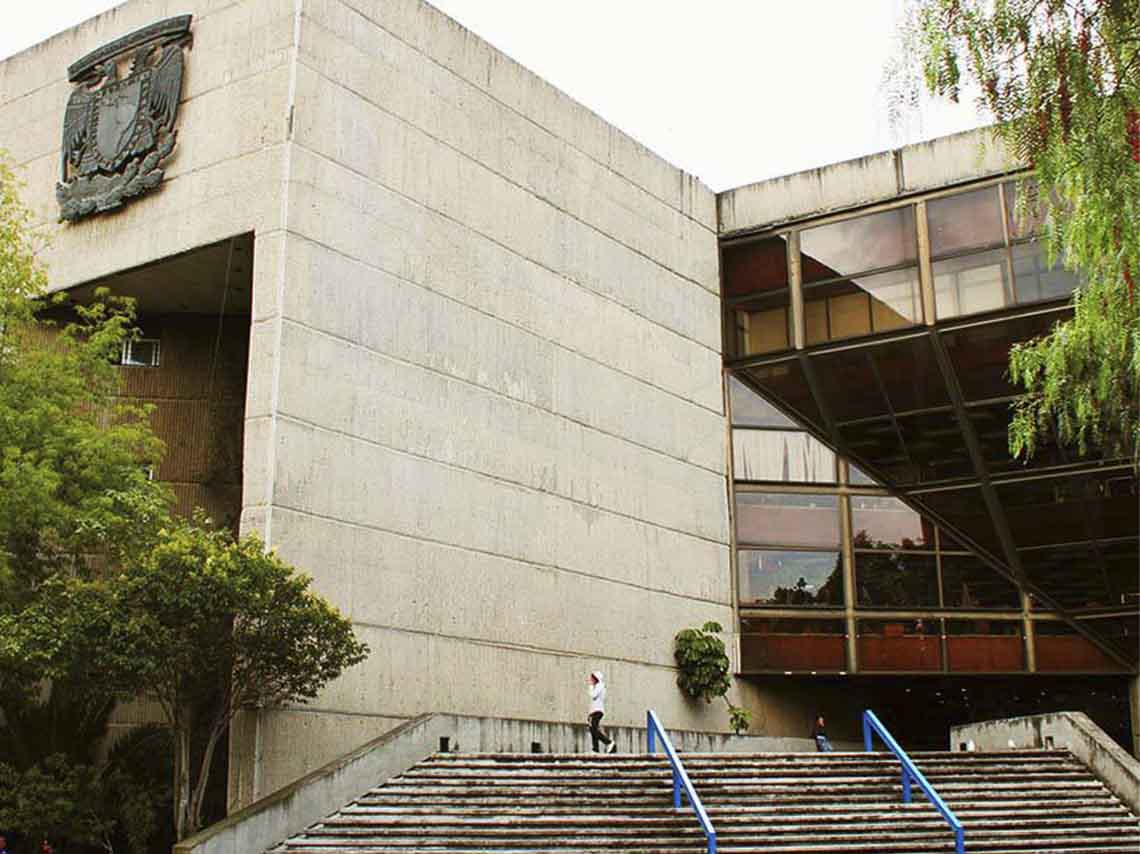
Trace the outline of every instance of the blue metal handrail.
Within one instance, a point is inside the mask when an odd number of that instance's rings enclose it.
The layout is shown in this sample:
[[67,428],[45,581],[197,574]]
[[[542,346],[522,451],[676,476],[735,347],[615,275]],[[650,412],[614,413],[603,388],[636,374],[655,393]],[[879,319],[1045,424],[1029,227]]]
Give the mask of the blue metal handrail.
[[911,803],[911,781],[917,783],[932,804],[948,823],[955,835],[957,854],[965,854],[964,828],[953,812],[945,803],[922,773],[918,769],[910,758],[872,711],[868,709],[864,711],[862,722],[865,751],[871,752],[873,734],[877,734],[886,746],[900,762],[902,769],[902,795],[904,803]]
[[680,793],[683,789],[706,836],[708,854],[716,854],[717,850],[716,832],[690,779],[679,757],[653,709],[647,711],[647,745],[649,754],[655,753],[655,737],[659,737],[664,751],[672,768],[673,780],[674,807],[678,809],[682,806]]

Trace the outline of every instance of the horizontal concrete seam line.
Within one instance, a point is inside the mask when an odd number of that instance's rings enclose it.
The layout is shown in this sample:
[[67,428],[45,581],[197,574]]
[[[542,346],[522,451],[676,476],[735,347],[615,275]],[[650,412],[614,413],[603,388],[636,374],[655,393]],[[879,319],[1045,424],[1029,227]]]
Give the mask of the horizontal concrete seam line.
[[307,427],[406,457],[422,461],[441,468],[473,475],[479,479],[511,487],[534,495],[554,497],[575,506],[627,520],[644,526],[713,545],[728,548],[728,542],[638,517],[626,512],[572,498],[566,495],[537,487],[457,463],[443,460],[315,422],[283,411],[278,411],[279,420]]
[[[197,92],[189,96],[183,97],[179,102],[179,110],[184,109],[186,105],[200,98],[263,75],[288,67],[290,63],[286,60],[234,78],[230,79],[225,82]],[[58,157],[58,149],[36,154],[24,162],[30,163],[48,156]],[[21,130],[40,120],[41,116],[35,116],[25,123],[15,129]],[[66,81],[62,77],[40,88],[46,88]],[[66,106],[66,102],[61,102],[59,114],[62,123],[62,111]],[[287,44],[279,47],[279,51],[288,51],[291,46]],[[4,108],[6,104],[0,103],[0,109]],[[9,104],[14,104],[17,99],[13,99]]]
[[[97,14],[67,29],[54,34],[0,61],[0,69],[10,62],[21,58],[33,51],[40,49],[50,41],[86,27],[96,20],[113,11],[109,9],[105,12]],[[245,0],[234,0],[236,1],[204,14],[195,13],[195,20],[200,22],[240,5]],[[53,80],[6,101],[0,101],[0,107],[13,103],[21,97],[35,93],[56,84],[61,81],[66,81],[66,77]],[[79,54],[74,59],[80,59]],[[65,65],[62,70],[67,70]]]
[[[574,287],[579,288],[602,299],[612,303],[644,320],[721,357],[721,348],[711,346],[685,333],[667,326],[636,309],[569,276],[564,272],[557,270],[505,243],[474,228],[470,225],[430,206],[419,200],[385,184],[294,139],[291,144],[333,167],[394,195],[429,213],[455,225],[465,232],[479,237],[519,258],[548,272]],[[716,294],[701,288],[702,294],[717,302],[717,315],[720,315],[720,297]],[[303,184],[307,183],[291,177],[292,182]],[[308,185],[317,190],[323,189],[314,185]]]
[[424,630],[352,620],[352,624],[363,628],[424,637],[440,638],[448,641],[514,652],[533,653],[555,657],[599,660],[674,671],[676,666],[641,659],[568,649],[559,649],[542,645],[513,642]]
[[[536,190],[519,183],[510,177],[499,172],[446,141],[439,138],[353,89],[332,79],[307,63],[302,63],[310,70],[333,86],[353,94],[362,100],[416,133],[454,152],[461,158],[543,203],[598,235],[641,257],[684,282],[697,287],[706,293],[717,294],[716,290],[701,284],[698,280],[670,267],[660,260],[611,233],[607,232],[557,203]],[[671,242],[675,244],[681,240],[678,236],[671,236]],[[715,251],[715,239],[711,248]]]
[[[589,431],[615,439],[631,446],[640,448],[678,463],[713,474],[722,480],[726,475],[725,471],[684,458],[664,450],[609,431],[564,413],[543,407],[524,399],[512,396],[500,390],[441,370],[437,368],[377,350],[355,340],[320,328],[305,322],[282,314],[258,322],[281,322],[345,344],[394,363],[404,365],[486,392],[491,395],[578,425]],[[722,418],[721,413],[713,413]]]
[[[715,235],[717,228],[708,225],[637,182],[632,178],[565,139],[530,116],[498,98],[488,89],[465,77],[436,59],[354,6],[336,0],[338,4],[371,24],[456,79],[481,92],[488,98],[556,140],[633,186]],[[685,177],[687,173],[670,163],[624,132],[607,122],[602,117],[523,65],[496,48],[485,39],[473,33],[476,37],[493,51],[504,56],[511,62],[538,79],[546,86],[572,102],[600,121],[612,132],[622,133],[651,156],[663,163],[679,177]],[[313,21],[327,32],[332,32],[309,16],[305,15],[308,20]],[[696,181],[695,176],[687,176]]]
[[426,543],[446,549],[468,552],[510,562],[525,567],[530,567],[576,577],[611,583],[618,586],[669,597],[683,601],[732,608],[731,601],[710,599],[629,581],[591,574],[581,570],[526,559],[516,556],[441,540],[437,538],[414,535],[394,529],[347,520],[280,503],[273,503],[272,507],[277,510],[318,519],[336,524],[371,532],[380,533],[416,543]]
[[[332,85],[350,93],[414,131],[452,151],[469,162],[540,200],[579,223],[652,262],[682,279],[710,292],[714,290],[686,274],[674,269],[635,246],[602,229],[562,206],[536,189],[525,185],[505,174],[453,144],[439,137],[353,87],[332,78],[306,61],[305,66]],[[631,185],[689,222],[696,222],[636,185]],[[682,239],[677,235],[669,235],[665,229],[660,229],[673,244]],[[636,212],[627,206],[617,203],[625,211]],[[709,236],[715,236],[713,232],[706,228]],[[551,137],[558,141],[563,142],[559,137]],[[331,35],[336,35],[321,26]]]
[[[426,284],[408,279],[398,273],[362,260],[324,242],[291,229],[287,229],[288,233],[367,269],[379,272],[398,281],[520,332],[530,338],[581,358],[604,369],[611,370],[640,384],[665,394],[686,404],[705,411],[723,419],[724,412],[701,403],[648,380],[643,377],[554,340],[546,338],[520,324],[494,314],[487,310],[463,301],[445,292],[433,288]],[[674,335],[686,342],[700,345],[696,342],[615,302],[621,310],[627,311],[640,321],[651,323],[670,335]],[[364,347],[360,342],[334,335],[339,338]],[[583,289],[597,297],[605,299],[602,295]],[[716,375],[720,382],[719,366]],[[308,328],[319,329],[304,323]]]
[[289,704],[286,705],[257,709],[258,714],[268,714],[284,712],[293,713],[318,714],[339,717],[355,718],[384,719],[394,721],[393,728],[400,722],[412,720],[419,715],[397,714],[387,714],[380,712],[354,712],[342,710]]

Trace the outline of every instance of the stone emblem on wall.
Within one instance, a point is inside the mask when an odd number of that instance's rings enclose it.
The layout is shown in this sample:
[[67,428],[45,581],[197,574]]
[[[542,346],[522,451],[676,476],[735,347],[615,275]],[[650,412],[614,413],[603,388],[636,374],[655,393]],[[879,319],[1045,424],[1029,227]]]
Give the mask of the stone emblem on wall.
[[69,81],[76,85],[68,100],[63,123],[61,165],[61,179],[56,188],[61,220],[74,221],[93,213],[112,210],[160,185],[164,173],[162,164],[176,146],[175,126],[181,94],[185,50],[190,44],[190,14],[152,24],[97,49],[71,65],[68,70]]

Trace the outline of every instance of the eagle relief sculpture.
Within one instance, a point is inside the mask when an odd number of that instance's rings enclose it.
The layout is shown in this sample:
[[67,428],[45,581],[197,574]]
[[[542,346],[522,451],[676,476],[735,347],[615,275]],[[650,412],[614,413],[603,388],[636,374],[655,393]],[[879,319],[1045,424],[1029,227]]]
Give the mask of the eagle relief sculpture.
[[181,95],[185,49],[190,43],[190,14],[158,22],[121,38],[90,53],[68,68],[69,81],[77,84],[68,101],[62,128],[61,180],[56,189],[61,220],[74,221],[92,213],[116,209],[129,199],[156,188],[164,177],[161,165],[175,148],[176,134],[174,127]]

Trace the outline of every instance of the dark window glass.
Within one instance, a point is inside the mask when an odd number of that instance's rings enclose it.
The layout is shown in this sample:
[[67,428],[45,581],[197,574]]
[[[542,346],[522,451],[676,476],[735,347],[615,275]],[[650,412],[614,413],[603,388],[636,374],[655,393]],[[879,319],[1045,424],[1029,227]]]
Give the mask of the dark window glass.
[[734,429],[732,438],[733,446],[734,476],[737,481],[755,481],[809,483],[836,483],[836,458],[832,451],[805,432],[762,429]]
[[1001,309],[1013,301],[1007,254],[1004,248],[985,252],[938,261],[933,264],[936,316],[942,319]]
[[810,345],[913,326],[923,320],[917,270],[909,268],[872,275],[840,280],[806,289],[804,298],[806,344]]
[[820,430],[823,425],[822,420],[808,384],[797,360],[788,360],[771,364],[740,370],[750,380],[750,384],[772,399],[780,401],[794,413],[798,414],[805,422],[814,424]]
[[1112,603],[1105,567],[1093,544],[1080,544],[1071,546],[1024,550],[1018,553],[1028,578],[1055,602],[1064,608],[1075,610],[1103,607]]
[[923,483],[974,477],[976,472],[957,418],[951,410],[941,410],[936,412],[900,416],[897,420],[898,427],[913,473],[912,482]]
[[1057,446],[1049,442],[1042,442],[1036,449],[1032,459],[1016,459],[1010,455],[1008,430],[1011,417],[1011,407],[1009,403],[1001,402],[968,408],[968,415],[978,437],[982,455],[991,474],[1017,470],[1022,471],[1061,464],[1066,461]]
[[879,671],[919,671],[940,670],[942,666],[939,620],[858,620],[857,625],[859,670]]
[[896,498],[885,496],[852,496],[851,504],[853,541],[856,548],[926,550],[934,550],[934,525]]
[[1105,564],[1113,604],[1129,605],[1133,607],[1140,605],[1140,544],[1137,538],[1113,543],[1100,543],[1100,551]]
[[1021,304],[1068,298],[1079,283],[1076,274],[1066,270],[1059,259],[1053,265],[1049,265],[1045,246],[1035,241],[1015,245],[1012,250],[1015,291],[1016,301]]
[[810,283],[835,278],[842,278],[873,270],[913,264],[917,257],[917,244],[913,206],[908,206],[805,230],[800,233],[803,282]]
[[733,426],[766,427],[785,429],[795,429],[799,426],[794,421],[783,414],[763,397],[750,389],[735,377],[729,376],[729,388]]
[[941,559],[944,603],[945,607],[971,610],[990,609],[1020,610],[1020,598],[1017,588],[991,568],[972,555],[961,555],[943,554]]
[[789,284],[788,279],[787,250],[786,238],[781,236],[725,246],[722,253],[724,292],[726,299],[787,288]]
[[1020,622],[989,620],[946,620],[948,668],[954,672],[1017,672],[1025,669],[1025,654]]
[[735,308],[732,313],[735,336],[735,355],[739,357],[784,351],[792,347],[792,334],[790,320],[790,294],[786,289],[759,300],[751,300]]
[[925,335],[832,352],[812,354],[810,358],[821,390],[835,418],[840,422],[898,413],[949,405],[949,400],[931,344]]
[[838,498],[834,495],[749,492],[737,491],[736,496],[736,517],[737,539],[740,544],[759,545],[808,546],[828,548],[837,548],[839,544]]
[[1006,206],[1010,237],[1015,239],[1037,235],[1044,231],[1046,217],[1044,208],[1038,198],[1038,187],[1032,180],[1017,181],[1004,184],[1006,196]]
[[892,608],[939,607],[938,589],[935,557],[931,554],[912,552],[860,551],[857,545],[855,555],[855,581],[858,605],[869,607]]
[[1067,309],[1025,317],[1004,319],[955,330],[943,331],[939,334],[952,363],[964,397],[968,401],[983,400],[1010,396],[1020,393],[1007,378],[1009,351],[1013,343],[1025,341],[1048,332],[1057,321],[1070,315]]
[[856,458],[871,461],[891,483],[898,485],[915,483],[919,475],[907,453],[895,423],[890,417],[843,425],[838,428],[845,448]]
[[972,486],[955,489],[949,489],[932,492],[917,493],[913,497],[919,504],[930,509],[933,513],[944,517],[947,524],[961,532],[963,536],[971,539],[984,549],[988,550],[992,556],[1000,558],[1003,554],[1001,547],[980,489]]
[[1004,509],[1016,545],[1020,548],[1085,541],[1091,538],[1115,539],[1136,536],[1138,522],[1137,481],[1128,472],[1116,474],[1088,474],[997,484],[998,498]]
[[771,550],[742,550],[738,552],[739,596],[742,604],[776,605],[785,607],[820,606],[842,607],[844,602],[841,558],[839,552],[786,551]]
[[936,258],[969,250],[1004,245],[998,187],[994,186],[928,201],[926,205],[932,256]]
[[820,670],[840,671],[845,669],[845,633],[843,621],[814,619],[772,619],[749,618],[741,620],[741,665],[744,672],[796,671],[805,672]]

